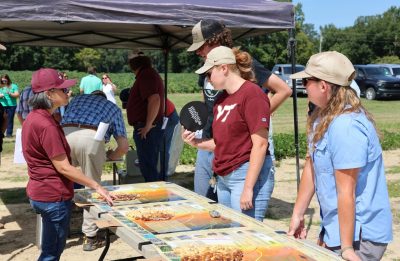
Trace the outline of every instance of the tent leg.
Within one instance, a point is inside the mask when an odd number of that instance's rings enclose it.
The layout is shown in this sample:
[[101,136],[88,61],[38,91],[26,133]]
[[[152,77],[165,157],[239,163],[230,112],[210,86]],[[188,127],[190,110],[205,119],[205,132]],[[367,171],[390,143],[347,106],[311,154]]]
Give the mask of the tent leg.
[[[164,70],[165,68],[164,75],[164,114],[166,117],[167,107],[166,109],[167,100],[168,80],[168,61],[169,51],[168,47],[163,49],[164,59]],[[163,157],[164,161],[160,161],[160,173],[163,181],[167,181],[168,173],[166,173],[166,170],[165,165],[167,164],[166,159],[166,154],[168,153],[166,149],[166,135],[164,135],[162,144],[164,153],[159,157]]]
[[[294,123],[294,141],[296,157],[296,172],[297,186],[297,190],[299,189],[300,177],[299,151],[299,138],[298,131],[299,133],[298,124],[298,120],[297,99],[297,95],[296,80],[293,79],[292,82],[293,90],[292,88],[293,94],[293,101]],[[292,66],[292,74],[296,72],[295,70],[296,62],[296,55],[295,51],[296,45],[295,33],[294,29],[289,29],[289,55]]]

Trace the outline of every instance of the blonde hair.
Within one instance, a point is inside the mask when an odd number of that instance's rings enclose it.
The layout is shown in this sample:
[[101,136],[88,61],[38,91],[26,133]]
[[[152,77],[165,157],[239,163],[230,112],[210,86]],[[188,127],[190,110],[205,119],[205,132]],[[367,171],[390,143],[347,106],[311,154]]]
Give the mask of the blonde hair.
[[[362,104],[360,99],[352,88],[347,86],[348,87],[339,86],[331,83],[327,83],[331,85],[331,96],[329,99],[327,106],[323,109],[317,107],[308,118],[307,123],[307,131],[308,135],[313,132],[312,143],[314,145],[321,139],[327,130],[331,122],[338,116],[345,113],[358,112],[356,113],[364,112],[368,120],[371,121],[376,129],[376,125],[372,115],[368,112]],[[320,121],[316,127],[314,132],[313,129],[313,124],[318,118]]]
[[112,81],[109,75],[105,73],[105,74],[102,75],[103,78],[104,76],[107,77],[110,81],[111,83]]
[[236,64],[232,64],[228,65],[228,68],[232,71],[238,74],[244,79],[252,82],[256,82],[255,73],[254,75],[253,66],[253,60],[249,53],[242,51],[237,48],[232,48],[232,50],[235,56],[236,62]]

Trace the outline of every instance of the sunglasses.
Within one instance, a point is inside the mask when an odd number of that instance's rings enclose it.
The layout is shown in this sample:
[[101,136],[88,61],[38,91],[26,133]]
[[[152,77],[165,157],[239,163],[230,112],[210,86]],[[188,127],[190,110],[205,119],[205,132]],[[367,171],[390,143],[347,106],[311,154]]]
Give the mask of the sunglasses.
[[311,78],[303,78],[302,81],[303,86],[306,86],[309,81],[320,81],[320,79],[313,77],[309,77]]
[[102,77],[102,79],[108,79],[108,77]]
[[60,89],[56,88],[52,88],[54,89],[50,89],[50,91],[60,90],[64,93],[66,94],[70,91],[69,90],[68,88],[62,88]]

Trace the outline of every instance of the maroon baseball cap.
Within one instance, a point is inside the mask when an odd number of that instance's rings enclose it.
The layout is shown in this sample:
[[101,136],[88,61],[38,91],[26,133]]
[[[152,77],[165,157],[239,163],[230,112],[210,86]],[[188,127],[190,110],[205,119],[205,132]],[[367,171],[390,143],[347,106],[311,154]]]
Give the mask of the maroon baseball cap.
[[60,79],[58,72],[56,70],[49,68],[43,68],[38,70],[33,73],[31,82],[32,88],[33,93],[37,93],[52,89],[61,89],[68,88],[76,84],[77,80],[75,79],[66,80]]

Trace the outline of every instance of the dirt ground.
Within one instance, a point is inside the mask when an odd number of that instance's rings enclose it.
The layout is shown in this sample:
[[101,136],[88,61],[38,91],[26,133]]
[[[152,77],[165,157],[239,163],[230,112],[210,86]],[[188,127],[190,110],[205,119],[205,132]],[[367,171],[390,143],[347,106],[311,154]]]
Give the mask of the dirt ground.
[[[39,256],[39,251],[35,245],[36,217],[29,204],[5,204],[0,201],[0,223],[6,224],[4,229],[0,229],[0,260],[34,260]],[[296,175],[294,158],[280,161],[277,168],[275,187],[265,223],[271,226],[278,231],[287,231],[293,206],[296,196]],[[3,155],[0,170],[0,191],[16,188],[23,188],[26,184],[26,166],[13,164],[11,156]],[[103,248],[90,252],[82,252],[82,239],[80,234],[75,233],[67,240],[67,245],[60,260],[78,260],[82,258],[86,260],[97,260],[100,256]],[[393,214],[394,241],[389,245],[383,260],[400,260],[400,198],[391,198]],[[140,256],[119,238],[113,236],[111,246],[105,260],[112,260]],[[400,150],[385,151],[384,157],[387,173],[387,180],[394,181],[400,181]],[[317,202],[314,198],[307,212],[307,224],[310,229],[308,239],[315,242],[319,224],[319,210]],[[186,186],[193,182],[192,176],[193,166],[178,166],[177,173],[169,180]],[[103,175],[103,180],[111,180],[113,176],[110,173]],[[75,229],[79,228],[79,224],[73,223],[72,228]]]

